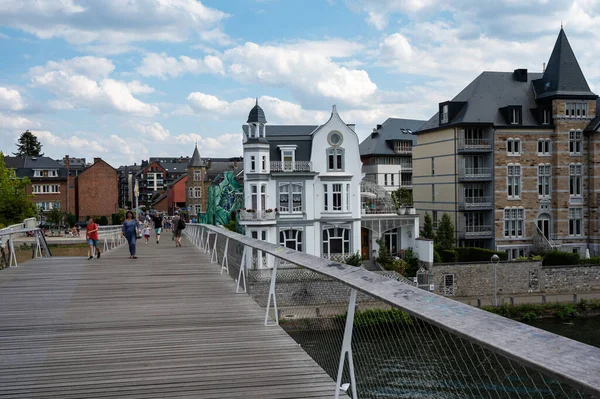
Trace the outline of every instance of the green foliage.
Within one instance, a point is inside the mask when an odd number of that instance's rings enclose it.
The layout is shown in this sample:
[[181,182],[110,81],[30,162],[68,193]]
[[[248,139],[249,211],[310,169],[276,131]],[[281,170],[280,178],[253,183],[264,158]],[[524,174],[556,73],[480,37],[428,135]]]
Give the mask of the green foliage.
[[461,247],[454,250],[457,252],[458,260],[460,262],[486,262],[490,261],[492,256],[496,255],[502,260],[508,260],[508,255],[506,252],[489,250],[491,249],[472,247]]
[[[381,326],[411,326],[414,322],[413,318],[408,313],[398,309],[391,309],[387,310],[379,309],[369,309],[367,310],[355,312],[354,323],[354,328],[369,328]],[[348,314],[339,315],[338,318],[345,321]]]
[[406,267],[404,272],[404,276],[409,277],[415,277],[420,267],[420,262],[418,258],[411,250],[407,250],[404,257],[404,261],[406,262]]
[[36,157],[45,155],[41,151],[42,145],[34,134],[28,130],[27,130],[19,137],[17,145],[17,152],[12,155],[19,156],[32,156]]
[[524,321],[531,321],[541,317],[557,317],[563,320],[567,320],[571,318],[584,316],[591,311],[600,311],[600,300],[595,299],[593,300],[581,300],[577,305],[571,304],[548,303],[546,304],[525,304],[512,306],[507,304],[496,307],[481,307],[485,310],[508,318]]
[[442,263],[442,259],[439,252],[436,250],[434,250],[434,263]]
[[114,225],[122,225],[125,219],[125,211],[121,210],[123,211],[121,211],[117,213],[113,213],[111,216],[111,224]]
[[544,257],[543,266],[571,265],[576,265],[580,263],[580,259],[578,254],[554,250],[547,253]]
[[93,219],[98,221],[96,222],[101,226],[107,226],[108,224],[108,217],[106,216],[101,216],[98,218]]
[[592,257],[588,259],[583,258],[582,260],[581,258],[579,263],[583,265],[600,265],[600,257],[596,256],[597,257]]
[[424,222],[423,229],[421,232],[421,237],[429,239],[434,239],[435,237],[432,218],[430,214],[426,212],[424,216]]
[[26,192],[26,188],[31,182],[26,178],[22,179],[18,179],[14,171],[7,168],[4,160],[4,156],[0,151],[0,225],[9,225],[22,222],[24,219],[35,216],[37,212],[35,205],[28,199]]
[[383,239],[379,239],[375,241],[379,246],[379,254],[377,259],[376,259],[378,263],[382,265],[387,270],[386,266],[392,264],[394,260],[394,257],[392,256]]
[[353,266],[357,266],[357,267],[362,265],[363,259],[360,253],[361,252],[357,252],[347,257],[346,258],[344,262],[345,264]]
[[77,220],[76,216],[72,213],[68,213],[65,218],[65,221],[67,225],[71,228],[74,227],[77,221]]
[[46,221],[54,224],[58,226],[62,224],[63,217],[63,213],[61,212],[59,208],[54,208],[51,210],[46,215]]
[[413,203],[413,195],[412,190],[402,187],[392,193],[391,196],[395,204],[396,208],[405,207],[412,207]]
[[237,230],[236,222],[235,218],[233,218],[225,225],[224,226],[225,228],[231,231],[236,232]]
[[442,249],[440,253],[441,258],[442,262],[446,263],[457,262],[458,260],[458,255],[456,251],[452,249]]
[[455,246],[454,227],[449,214],[444,213],[439,224],[438,229],[436,236],[436,243],[440,248],[445,249],[451,249]]
[[574,305],[566,305],[557,312],[557,316],[562,320],[567,320],[572,318],[576,316],[578,314]]

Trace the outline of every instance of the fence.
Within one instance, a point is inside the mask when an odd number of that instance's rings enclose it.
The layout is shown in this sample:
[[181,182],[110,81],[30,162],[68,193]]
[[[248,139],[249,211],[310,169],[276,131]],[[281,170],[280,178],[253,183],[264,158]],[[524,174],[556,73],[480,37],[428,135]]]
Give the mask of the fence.
[[[247,292],[265,309],[264,325],[279,325],[299,343],[336,382],[336,398],[345,391],[354,398],[404,397],[409,398],[590,398],[600,395],[600,350],[484,311],[420,289],[412,285],[355,267],[312,256],[283,247],[249,238],[215,226],[188,224],[185,233],[188,239],[207,253],[213,263],[220,265],[221,273],[228,273],[237,281],[236,293]],[[273,269],[252,270],[253,252],[272,258]],[[284,263],[295,267],[282,267]]]

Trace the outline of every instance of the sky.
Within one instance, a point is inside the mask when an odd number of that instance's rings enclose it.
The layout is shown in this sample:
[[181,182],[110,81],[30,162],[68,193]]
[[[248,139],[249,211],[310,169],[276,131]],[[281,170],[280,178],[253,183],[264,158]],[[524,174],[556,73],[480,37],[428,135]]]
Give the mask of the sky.
[[28,129],[38,136],[46,156],[62,158],[66,153],[73,157],[102,158],[115,167],[159,156],[191,156],[196,142],[203,158],[242,156],[242,128],[257,97],[270,124],[320,124],[327,121],[334,103],[345,123],[354,124],[361,140],[389,117],[427,120],[435,114],[439,102],[449,100],[483,71],[511,71],[521,67],[537,73],[548,60],[562,23],[592,91],[600,92],[600,70],[594,62],[600,51],[600,0],[315,0],[0,0],[0,152],[13,153],[20,133]]

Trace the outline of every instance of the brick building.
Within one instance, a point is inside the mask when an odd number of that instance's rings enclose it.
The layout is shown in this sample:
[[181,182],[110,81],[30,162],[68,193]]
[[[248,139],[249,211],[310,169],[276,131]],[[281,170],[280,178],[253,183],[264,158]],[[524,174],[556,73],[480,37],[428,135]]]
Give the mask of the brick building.
[[566,251],[600,253],[600,243],[597,208],[600,190],[600,143],[598,139],[597,95],[590,90],[562,27],[544,73],[532,73],[523,68],[510,72],[483,72],[452,100],[439,104],[439,111],[417,133],[417,144],[413,150],[415,204],[420,213],[431,212],[435,227],[443,212],[450,214],[456,228],[456,240],[459,245],[485,247],[506,251],[513,259],[531,252],[556,248]]
[[105,216],[109,217],[118,211],[118,175],[117,170],[100,158],[94,158],[94,164],[89,167],[77,176],[76,186],[77,188],[77,210],[76,214],[79,220],[89,216]]
[[206,162],[201,157],[197,145],[196,146],[192,158],[187,166],[186,194],[186,203],[190,215],[197,215],[198,213],[205,212],[207,203],[209,182],[207,182],[206,175]]

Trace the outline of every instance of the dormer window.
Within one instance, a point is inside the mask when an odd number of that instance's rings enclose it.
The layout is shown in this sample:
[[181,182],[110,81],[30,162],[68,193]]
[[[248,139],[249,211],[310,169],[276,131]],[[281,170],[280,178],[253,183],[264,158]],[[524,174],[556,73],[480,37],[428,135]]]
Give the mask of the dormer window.
[[404,140],[398,140],[394,142],[394,152],[398,154],[412,153],[412,141]]
[[295,152],[298,146],[294,145],[281,145],[277,147],[281,150],[281,159],[282,163],[281,168],[285,171],[291,171],[295,170]]
[[541,122],[542,124],[547,125],[551,123],[551,111],[548,109],[543,109],[541,115]]
[[444,104],[446,105],[442,105],[441,115],[440,119],[440,123],[445,124],[449,122],[449,108],[448,104]]
[[509,107],[509,112],[510,124],[521,124],[521,108],[519,107]]

